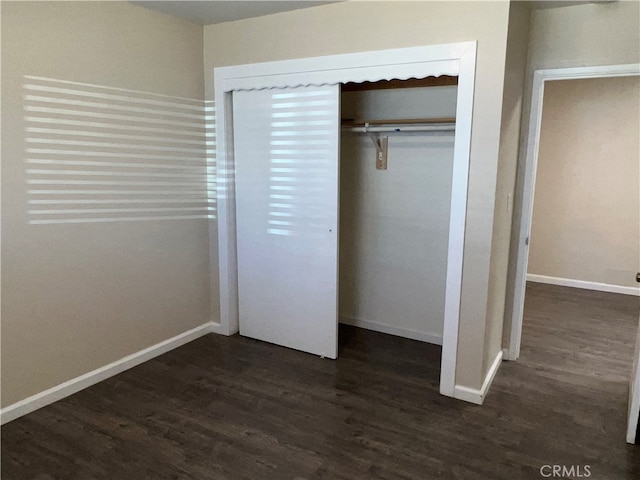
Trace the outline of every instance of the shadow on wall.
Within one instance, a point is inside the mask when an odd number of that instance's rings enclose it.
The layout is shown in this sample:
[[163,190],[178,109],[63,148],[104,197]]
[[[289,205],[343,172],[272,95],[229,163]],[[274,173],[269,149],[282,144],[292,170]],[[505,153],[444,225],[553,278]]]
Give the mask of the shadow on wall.
[[55,224],[215,218],[216,211],[215,110],[213,102],[168,96],[50,78],[25,76],[24,87],[25,139],[28,224]]

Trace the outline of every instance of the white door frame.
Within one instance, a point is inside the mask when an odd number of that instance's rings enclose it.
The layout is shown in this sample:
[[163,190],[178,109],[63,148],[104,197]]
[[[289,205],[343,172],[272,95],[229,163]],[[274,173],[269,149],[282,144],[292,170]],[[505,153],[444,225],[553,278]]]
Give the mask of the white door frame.
[[630,385],[628,407],[628,415],[626,441],[631,444],[635,444],[636,438],[636,434],[640,418],[640,322],[639,320],[636,336],[635,351]]
[[534,72],[528,137],[525,158],[524,180],[522,190],[522,205],[517,248],[516,267],[510,340],[506,357],[509,361],[519,358],[522,330],[527,270],[529,250],[528,243],[531,228],[539,145],[545,81],[634,76],[640,75],[640,64],[626,64],[624,65],[611,65],[538,70]]
[[[217,225],[212,221],[210,234],[212,265],[212,274],[219,268],[220,300],[220,323],[215,325],[214,332],[229,335],[238,332],[238,298],[234,179],[232,105],[232,92],[240,90],[291,87],[303,85],[314,85],[415,78],[446,75],[458,76],[458,86],[454,148],[453,173],[446,284],[440,391],[443,395],[454,396],[462,274],[471,137],[477,41],[450,44],[377,51],[216,68],[214,72],[217,127],[216,163],[217,177]],[[217,250],[218,265],[214,265]]]

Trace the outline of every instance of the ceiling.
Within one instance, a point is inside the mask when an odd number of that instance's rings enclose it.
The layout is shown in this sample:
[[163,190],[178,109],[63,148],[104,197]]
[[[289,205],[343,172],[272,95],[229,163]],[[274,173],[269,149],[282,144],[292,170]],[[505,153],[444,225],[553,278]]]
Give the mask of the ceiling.
[[[134,4],[139,5],[157,11],[179,17],[200,25],[207,25],[256,17],[333,3],[345,0],[321,1],[299,0],[282,0],[278,1],[262,0],[251,0],[183,1],[175,0],[149,1],[129,0]],[[534,9],[554,8],[591,3],[611,3],[617,0],[529,0]]]
[[223,1],[143,1],[129,0],[134,4],[139,5],[157,11],[179,17],[197,24],[204,25],[226,22],[267,15],[332,3],[337,1],[293,1],[289,0],[283,1],[253,1],[249,0]]

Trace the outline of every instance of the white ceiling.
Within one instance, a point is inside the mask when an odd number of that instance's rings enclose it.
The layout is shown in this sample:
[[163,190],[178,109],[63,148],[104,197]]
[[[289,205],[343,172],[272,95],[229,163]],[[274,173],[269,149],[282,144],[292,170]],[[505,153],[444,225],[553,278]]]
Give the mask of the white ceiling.
[[[207,25],[256,17],[332,3],[345,0],[322,1],[300,0],[282,0],[278,1],[262,0],[221,0],[211,1],[205,0],[195,1],[163,0],[159,1],[129,0],[134,4],[164,13],[179,17],[200,25]],[[554,8],[591,3],[611,3],[617,0],[529,0],[534,9]]]
[[225,1],[147,1],[129,0],[134,4],[164,13],[176,16],[201,25],[206,25],[262,16],[293,10],[307,8],[337,2],[333,1],[294,1],[290,0],[282,1],[229,0]]

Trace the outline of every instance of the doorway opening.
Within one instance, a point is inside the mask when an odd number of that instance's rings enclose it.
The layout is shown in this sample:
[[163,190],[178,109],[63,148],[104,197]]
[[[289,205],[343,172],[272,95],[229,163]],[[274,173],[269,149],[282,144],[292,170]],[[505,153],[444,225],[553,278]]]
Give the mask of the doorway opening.
[[566,68],[561,69],[539,70],[534,73],[534,77],[528,135],[521,183],[517,196],[520,200],[519,223],[513,226],[518,229],[518,237],[515,246],[515,276],[513,290],[513,303],[511,313],[511,323],[506,355],[507,360],[515,360],[519,357],[524,303],[532,219],[533,215],[533,203],[540,138],[544,89],[547,81],[636,76],[640,75],[640,65],[636,64],[624,65]]
[[[559,377],[574,375],[588,383],[599,376],[627,387],[638,329],[639,291],[634,281],[640,262],[638,194],[638,132],[640,117],[640,89],[638,64],[539,71],[535,73],[528,148],[525,170],[514,303],[508,359],[515,360],[521,353],[521,339],[527,363],[540,361],[540,367],[553,369]],[[635,411],[636,424],[639,399],[634,400],[632,395],[629,412]],[[620,395],[609,401],[627,402]]]
[[340,157],[339,323],[436,344],[442,345],[452,184],[457,86],[457,76],[344,84],[341,89],[341,109],[342,127]]

